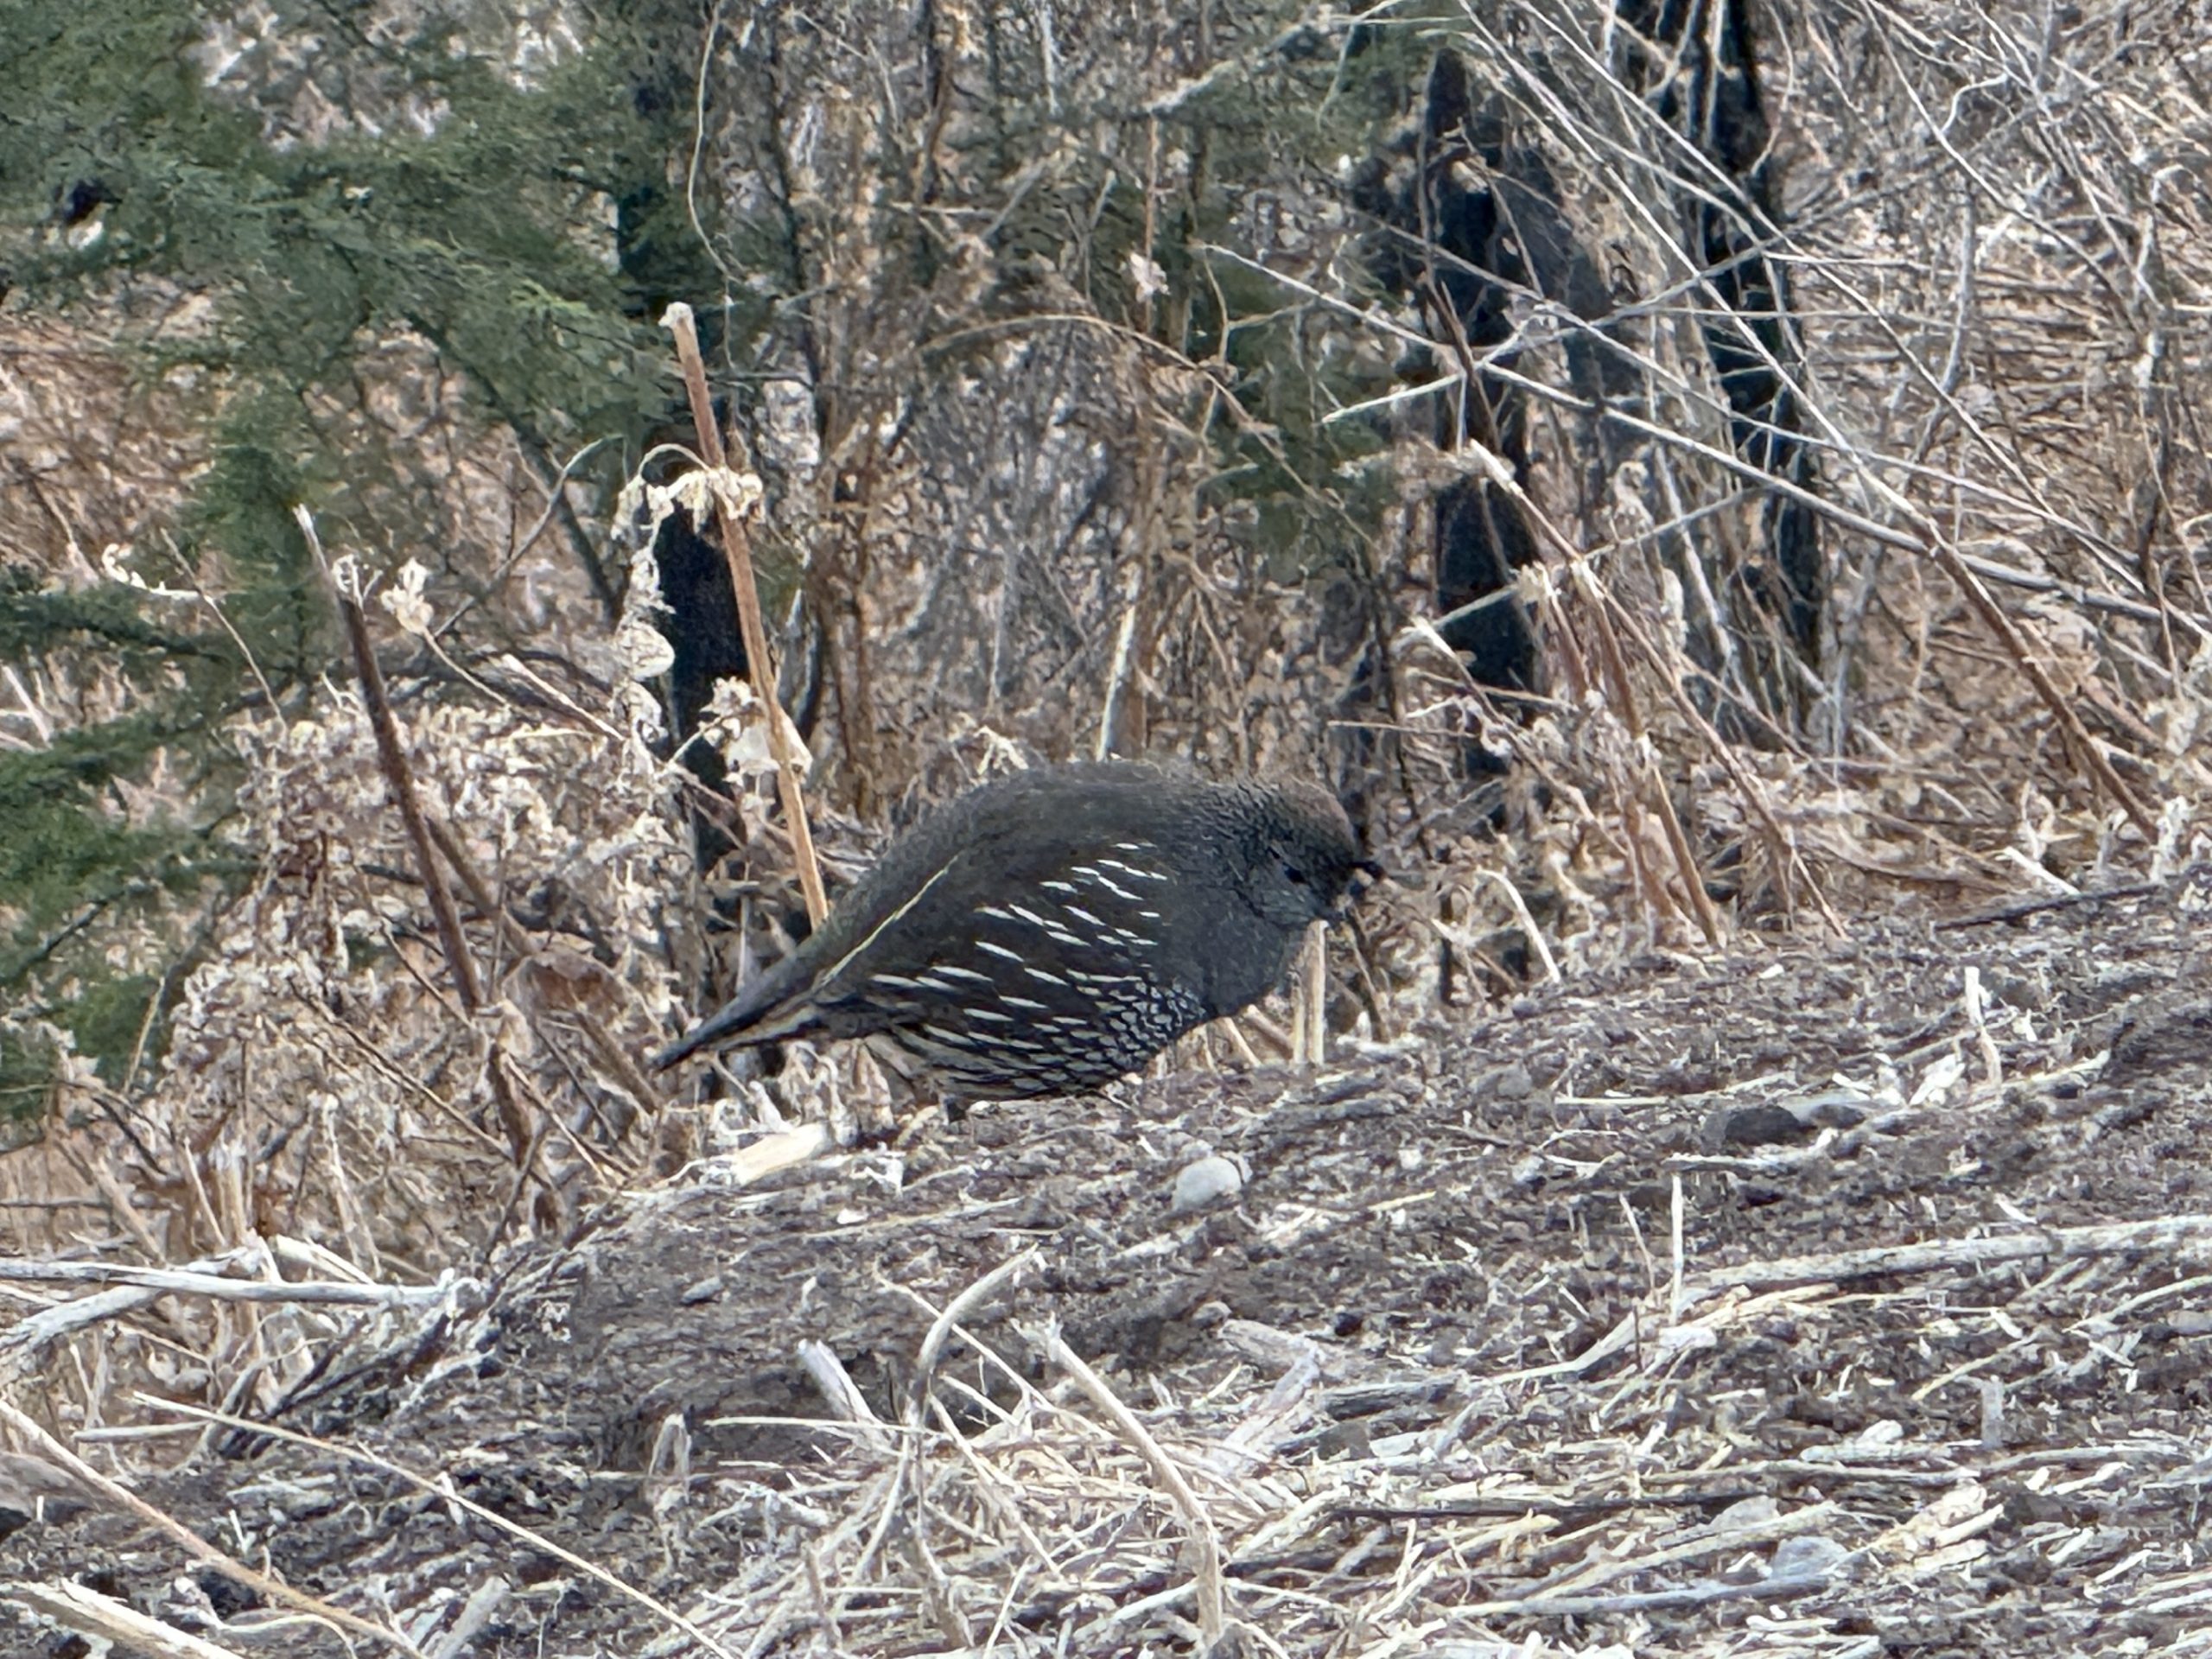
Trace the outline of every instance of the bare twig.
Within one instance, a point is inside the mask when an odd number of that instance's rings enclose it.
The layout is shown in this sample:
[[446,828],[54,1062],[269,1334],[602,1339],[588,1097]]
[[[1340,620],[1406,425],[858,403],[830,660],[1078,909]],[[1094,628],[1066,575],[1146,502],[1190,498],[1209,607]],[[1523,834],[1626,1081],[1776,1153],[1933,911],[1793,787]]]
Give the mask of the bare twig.
[[1055,1323],[1033,1335],[1047,1362],[1067,1372],[1087,1397],[1109,1418],[1122,1438],[1143,1458],[1157,1482],[1166,1490],[1182,1519],[1192,1556],[1199,1628],[1204,1642],[1210,1649],[1223,1633],[1225,1614],[1220,1541],[1210,1514],[1179,1469],[1137,1418],[1096,1373],[1069,1348]]
[[156,1659],[242,1659],[237,1649],[213,1643],[160,1621],[91,1587],[65,1580],[45,1583],[0,1583],[0,1600],[16,1602],[39,1617],[86,1637]]
[[[346,592],[324,551],[311,513],[304,505],[295,505],[294,515],[345,626],[388,791],[402,818],[457,997],[464,1014],[474,1020],[483,1009],[483,990],[420,802],[358,594]],[[494,1038],[486,1055],[486,1077],[516,1163],[528,1170],[537,1138],[516,1098],[506,1072],[502,1045]]]
[[2109,760],[2083,725],[2072,701],[2061,692],[2011,616],[1997,604],[1977,575],[1968,569],[1948,541],[1930,536],[1924,548],[1969,601],[2066,734],[2069,746],[2088,768],[2098,785],[2153,846],[2159,839],[2155,817],[2119,776]]
[[[673,334],[703,460],[716,476],[715,496],[723,549],[729,568],[747,657],[747,671],[765,720],[798,879],[811,921],[818,925],[827,914],[828,906],[809,823],[803,786],[778,695],[778,677],[763,622],[751,558],[749,540],[734,493],[721,482],[733,471],[709,395],[690,306],[679,302],[670,305],[661,321]],[[747,458],[741,450],[736,459],[741,469]]]
[[359,596],[344,590],[325,553],[311,513],[304,505],[296,505],[293,513],[334,601],[346,633],[389,793],[403,820],[443,952],[464,1012],[474,1017],[483,1001],[478,978],[441,865],[437,861]]
[[[421,1649],[396,1630],[369,1622],[321,1599],[297,1590],[234,1559],[90,1465],[14,1405],[0,1401],[0,1421],[38,1449],[39,1453],[66,1469],[89,1491],[166,1536],[195,1559],[257,1593],[371,1641],[421,1659]],[[194,1411],[173,1402],[140,1395],[145,1403],[164,1408]],[[237,1426],[283,1435],[284,1432],[232,1420]],[[220,1414],[193,1413],[212,1418]]]
[[1692,1275],[1683,1289],[1686,1307],[1729,1291],[1832,1282],[1872,1276],[1978,1268],[2000,1263],[2049,1257],[2074,1258],[2139,1251],[2170,1252],[2212,1245],[2212,1215],[2184,1214],[2135,1222],[2033,1230],[1977,1237],[1939,1240],[1757,1262]]
[[[434,1480],[354,1446],[325,1440],[277,1427],[140,1392],[137,1402],[150,1409],[180,1414],[199,1421],[227,1427],[254,1436],[277,1440],[379,1471],[568,1566],[639,1605],[721,1659],[732,1659],[728,1650],[684,1615],[592,1562],[563,1548],[545,1535],[517,1523],[459,1492],[449,1478]],[[419,1657],[419,1649],[386,1633],[347,1618],[348,1627],[390,1639]],[[288,1599],[304,1599],[288,1591]],[[13,1418],[12,1408],[0,1407]]]

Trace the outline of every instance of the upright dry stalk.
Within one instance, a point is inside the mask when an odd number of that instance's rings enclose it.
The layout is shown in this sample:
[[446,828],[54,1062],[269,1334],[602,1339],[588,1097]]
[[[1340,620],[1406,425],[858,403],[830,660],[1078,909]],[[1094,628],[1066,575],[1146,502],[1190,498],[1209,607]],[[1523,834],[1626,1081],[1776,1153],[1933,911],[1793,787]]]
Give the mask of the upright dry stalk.
[[[818,925],[827,914],[827,906],[809,825],[802,784],[790,746],[777,689],[777,675],[760,611],[747,534],[728,491],[717,486],[714,493],[723,549],[729,569],[747,658],[747,677],[763,709],[781,800],[792,842],[795,866],[810,920]],[[702,459],[718,475],[732,470],[711,403],[690,307],[678,301],[669,307],[661,321],[672,334],[689,397]],[[746,461],[740,439],[732,438],[740,447],[738,461]]]
[[1129,677],[1135,625],[1136,620],[1136,604],[1134,595],[1124,609],[1117,633],[1095,747],[1095,758],[1102,762],[1110,758],[1120,734],[1119,713]]
[[1682,719],[1730,779],[1738,796],[1768,836],[1783,879],[1793,872],[1836,938],[1843,938],[1847,931],[1826,899],[1802,856],[1775,815],[1758,785],[1733,748],[1699,709],[1670,660],[1643,629],[1632,614],[1593,580],[1586,587],[1594,604],[1604,610],[1615,633],[1633,644]]
[[389,793],[402,818],[427,895],[435,925],[464,1012],[474,1018],[481,1005],[480,988],[442,867],[437,859],[398,733],[359,597],[344,591],[332,570],[310,512],[304,505],[296,505],[293,513],[334,600],[346,632]]
[[1299,955],[1299,967],[1293,1001],[1293,1064],[1319,1064],[1326,1058],[1326,924],[1317,922],[1310,925]]
[[[1611,688],[1613,711],[1627,729],[1631,751],[1643,770],[1686,899],[1708,944],[1718,948],[1724,931],[1658,763],[1656,747],[1649,741],[1618,644],[1605,610],[1610,599],[1582,559],[1571,557],[1570,569],[1593,601],[1588,610],[1601,664]],[[1669,897],[1655,876],[1655,896],[1663,900]],[[1624,796],[1624,805],[1633,806],[1633,795]],[[1630,845],[1633,855],[1637,842],[1631,833]]]
[[[413,779],[359,597],[343,590],[330,566],[309,511],[297,505],[293,512],[344,624],[389,793],[402,818],[462,1012],[473,1020],[483,1007],[482,990]],[[502,1047],[495,1038],[486,1057],[487,1080],[517,1163],[528,1170],[537,1141],[506,1077]]]
[[2069,746],[2081,756],[2094,780],[2154,848],[2160,838],[2154,817],[2130,789],[2090,734],[2069,700],[2062,693],[2033,653],[2021,631],[1952,546],[1940,537],[1929,535],[1923,547],[1953,581],[2024,676],[2064,733]]

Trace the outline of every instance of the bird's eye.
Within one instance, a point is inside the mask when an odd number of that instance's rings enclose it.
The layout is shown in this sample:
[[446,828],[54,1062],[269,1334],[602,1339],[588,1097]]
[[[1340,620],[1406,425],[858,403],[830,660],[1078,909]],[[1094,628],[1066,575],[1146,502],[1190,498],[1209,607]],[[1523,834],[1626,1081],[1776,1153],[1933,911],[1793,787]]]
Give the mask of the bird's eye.
[[1293,885],[1305,885],[1307,878],[1302,870],[1286,862],[1282,867],[1282,872],[1286,879]]

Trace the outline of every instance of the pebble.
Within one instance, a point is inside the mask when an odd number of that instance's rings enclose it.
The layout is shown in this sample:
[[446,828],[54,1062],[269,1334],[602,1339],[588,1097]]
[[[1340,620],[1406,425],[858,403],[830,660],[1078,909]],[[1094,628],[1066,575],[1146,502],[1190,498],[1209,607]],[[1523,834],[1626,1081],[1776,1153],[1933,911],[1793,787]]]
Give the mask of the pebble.
[[1176,1176],[1171,1204],[1171,1212],[1175,1215],[1192,1213],[1240,1194],[1243,1183],[1243,1173],[1230,1159],[1217,1154],[1201,1158],[1184,1167]]

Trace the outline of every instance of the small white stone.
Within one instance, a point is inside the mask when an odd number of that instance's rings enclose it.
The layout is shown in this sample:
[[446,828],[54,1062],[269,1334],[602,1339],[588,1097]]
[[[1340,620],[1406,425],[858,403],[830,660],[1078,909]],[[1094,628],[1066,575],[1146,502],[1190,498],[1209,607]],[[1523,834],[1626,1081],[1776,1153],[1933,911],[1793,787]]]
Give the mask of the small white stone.
[[1241,1192],[1244,1177],[1233,1160],[1217,1154],[1201,1158],[1184,1167],[1176,1177],[1170,1209],[1175,1216],[1191,1213],[1208,1207],[1225,1198],[1233,1198]]

